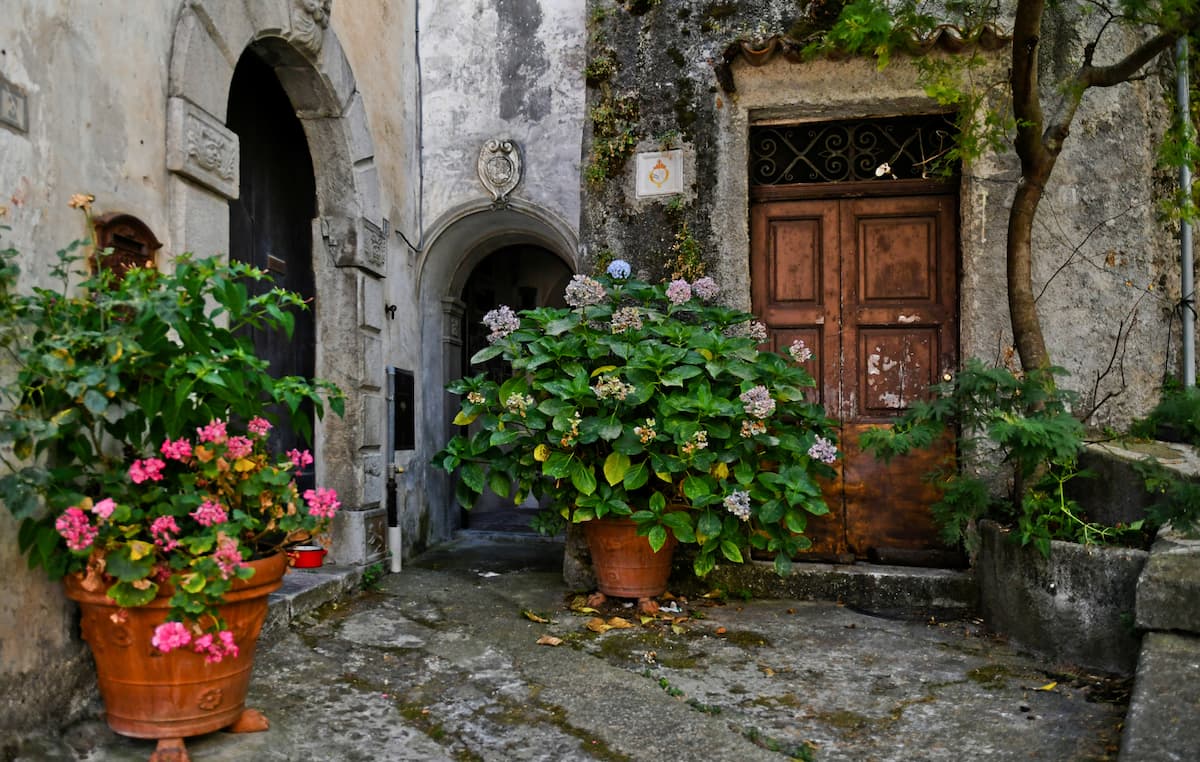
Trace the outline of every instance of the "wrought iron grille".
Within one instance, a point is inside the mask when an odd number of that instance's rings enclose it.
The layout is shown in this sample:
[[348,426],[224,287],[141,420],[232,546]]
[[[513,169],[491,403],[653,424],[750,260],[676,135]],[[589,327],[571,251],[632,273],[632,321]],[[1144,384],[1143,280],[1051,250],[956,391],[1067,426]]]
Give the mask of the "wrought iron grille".
[[[939,114],[926,116],[752,127],[750,134],[750,176],[752,185],[772,185],[858,181],[881,177],[907,179],[934,177],[946,174],[945,156],[952,146],[954,127],[951,115]],[[948,167],[951,174],[958,174],[957,165]]]

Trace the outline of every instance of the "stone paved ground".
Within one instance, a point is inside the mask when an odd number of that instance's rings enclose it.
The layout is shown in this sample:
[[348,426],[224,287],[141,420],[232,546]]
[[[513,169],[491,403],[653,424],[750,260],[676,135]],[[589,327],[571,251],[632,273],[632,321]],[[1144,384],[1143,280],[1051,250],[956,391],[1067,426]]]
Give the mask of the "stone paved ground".
[[[271,730],[253,735],[212,734],[188,741],[193,760],[774,760],[1092,760],[1115,759],[1127,688],[1039,662],[982,633],[975,622],[883,619],[830,603],[698,599],[679,603],[678,620],[660,616],[644,624],[635,610],[610,601],[595,613],[570,610],[575,598],[561,585],[560,545],[462,540],[454,547],[427,555],[400,575],[386,576],[376,590],[300,618],[261,647],[249,703],[270,715]],[[19,758],[31,760],[145,760],[154,744],[116,737],[98,721],[77,724],[63,737],[35,737]],[[634,625],[595,633],[587,624],[599,615],[608,624],[615,615]],[[546,634],[563,640],[557,647],[536,643]],[[550,621],[541,624],[521,614],[525,610]]]

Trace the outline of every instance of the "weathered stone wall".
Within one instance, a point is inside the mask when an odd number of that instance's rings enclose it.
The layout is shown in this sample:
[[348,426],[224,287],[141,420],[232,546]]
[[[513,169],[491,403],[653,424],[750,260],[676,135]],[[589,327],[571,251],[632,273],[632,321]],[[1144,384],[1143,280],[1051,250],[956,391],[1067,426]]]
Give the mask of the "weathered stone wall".
[[[586,126],[585,165],[613,130],[613,113],[635,113],[628,136],[639,152],[677,145],[691,159],[682,196],[636,199],[632,161],[616,162],[584,187],[583,242],[592,261],[621,255],[650,277],[663,277],[678,269],[678,236],[685,230],[697,240],[709,272],[720,280],[730,301],[749,306],[747,137],[750,124],[766,121],[800,121],[932,113],[940,107],[923,93],[912,58],[897,55],[882,71],[870,60],[789,61],[779,54],[760,67],[735,57],[730,72],[735,93],[723,88],[713,68],[730,42],[768,37],[820,23],[823,4],[764,0],[730,3],[672,0],[624,3],[589,1],[589,122]],[[1071,373],[1068,385],[1083,393],[1085,408],[1108,398],[1088,424],[1122,426],[1153,406],[1164,374],[1177,370],[1178,338],[1172,334],[1171,310],[1178,297],[1177,232],[1158,218],[1157,204],[1173,185],[1168,172],[1155,169],[1155,144],[1167,126],[1165,61],[1159,61],[1150,79],[1087,93],[1041,207],[1034,232],[1035,290],[1052,359]],[[998,362],[1011,342],[1005,286],[1005,245],[1009,207],[1019,173],[1014,154],[981,156],[963,168],[960,191],[960,354]],[[1055,10],[1046,23],[1042,70],[1047,114],[1055,115],[1058,102],[1056,83],[1078,59],[1092,21],[1068,9]],[[976,79],[1003,78],[1009,54],[1006,49],[990,54],[990,73],[975,72]]]

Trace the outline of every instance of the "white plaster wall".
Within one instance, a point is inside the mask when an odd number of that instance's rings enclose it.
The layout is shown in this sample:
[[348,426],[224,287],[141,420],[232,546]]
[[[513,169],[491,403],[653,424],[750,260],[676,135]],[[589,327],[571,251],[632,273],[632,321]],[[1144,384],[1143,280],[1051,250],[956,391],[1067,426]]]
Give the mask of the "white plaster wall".
[[[20,250],[24,284],[46,284],[58,248],[85,234],[84,216],[66,205],[71,193],[94,193],[96,212],[121,211],[136,215],[147,223],[169,250],[165,157],[165,102],[167,63],[177,3],[164,1],[147,7],[139,3],[82,3],[69,0],[6,3],[0,15],[0,76],[26,91],[29,132],[22,134],[0,124],[0,224],[12,227],[0,233],[0,245]],[[75,634],[75,625],[58,584],[47,581],[42,570],[30,571],[16,549],[16,523],[6,509],[0,509],[0,572],[6,583],[0,587],[0,682],[6,689],[0,699],[0,736],[29,722],[62,721],[82,695],[71,689],[90,680],[90,665]]]
[[426,227],[455,207],[488,196],[477,177],[476,163],[482,143],[494,137],[515,139],[523,149],[524,179],[514,194],[559,216],[577,232],[580,208],[580,158],[584,115],[585,3],[579,0],[425,0],[421,1],[419,44],[423,77],[423,156],[425,175],[423,214]]

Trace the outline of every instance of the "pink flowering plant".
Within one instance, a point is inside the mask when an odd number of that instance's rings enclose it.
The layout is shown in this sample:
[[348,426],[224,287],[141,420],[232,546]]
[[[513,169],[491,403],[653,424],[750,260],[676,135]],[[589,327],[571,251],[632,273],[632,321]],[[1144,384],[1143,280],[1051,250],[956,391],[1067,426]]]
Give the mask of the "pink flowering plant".
[[52,578],[79,573],[86,589],[102,590],[119,606],[140,606],[171,590],[169,621],[156,633],[155,642],[164,651],[186,645],[216,661],[237,651],[216,609],[235,581],[253,576],[248,562],[321,534],[340,505],[335,492],[297,487],[297,472],[314,462],[310,452],[298,448],[272,455],[273,419],[284,415],[300,437],[311,437],[311,417],[342,409],[341,391],[328,382],[272,376],[266,361],[256,357],[249,328],[291,330],[291,310],[306,307],[298,295],[276,289],[252,296],[247,284],[270,276],[243,264],[180,256],[168,274],[153,268],[132,268],[120,279],[104,266],[91,275],[74,252],[78,244],[62,251],[54,273],[58,287],[18,290],[17,251],[0,251],[0,344],[8,359],[0,388],[0,496],[20,524],[17,540],[32,566],[42,566]]
[[740,563],[751,547],[774,557],[777,571],[787,573],[793,554],[811,544],[804,536],[808,517],[828,513],[817,479],[831,475],[838,454],[831,424],[821,407],[809,400],[814,381],[804,366],[812,352],[797,341],[784,356],[762,348],[769,340],[767,329],[750,314],[718,304],[719,287],[710,277],[652,285],[632,278],[629,264],[618,259],[598,278],[576,275],[566,288],[567,308],[538,308],[517,314],[504,305],[484,316],[491,344],[471,358],[476,365],[500,356],[511,365],[512,377],[499,384],[482,375],[455,381],[449,388],[464,398],[454,423],[468,428],[452,439],[434,461],[445,470],[458,473],[457,499],[469,509],[487,489],[521,503],[531,494],[548,506],[535,523],[542,531],[557,532],[565,521],[580,522],[607,516],[631,517],[656,551],[672,532],[680,542],[695,544],[694,572],[703,577],[722,559]]

